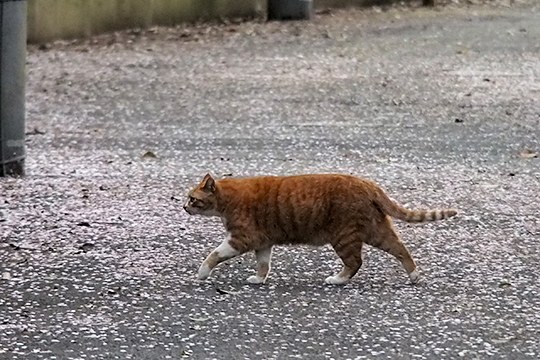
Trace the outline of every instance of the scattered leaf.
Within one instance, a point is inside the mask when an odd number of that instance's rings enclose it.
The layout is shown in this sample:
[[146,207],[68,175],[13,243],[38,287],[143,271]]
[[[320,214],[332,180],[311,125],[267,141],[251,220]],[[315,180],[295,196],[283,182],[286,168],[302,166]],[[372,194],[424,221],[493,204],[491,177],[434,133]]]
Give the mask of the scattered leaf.
[[82,189],[81,190],[83,194],[82,197],[84,199],[88,199],[89,197],[89,190],[85,188],[84,188]]
[[79,250],[80,249],[85,252],[92,250],[95,246],[95,244],[93,243],[86,242],[79,246]]
[[324,29],[321,33],[321,35],[322,37],[327,39],[331,39],[332,37],[330,33],[327,29]]
[[23,246],[13,243],[9,243],[8,246],[12,249],[16,251],[23,250],[27,250],[31,251],[40,250],[40,248],[33,247],[27,246]]
[[204,322],[209,320],[211,318],[209,317],[191,317],[190,315],[189,319],[192,321],[197,322]]
[[33,130],[26,132],[25,135],[43,135],[47,132],[41,130],[36,127],[34,127]]
[[216,291],[220,294],[227,295],[236,295],[240,293],[236,291],[234,291],[225,290],[220,288],[219,288],[215,287]]
[[529,149],[523,149],[519,154],[520,157],[523,158],[528,159],[532,158],[536,158],[538,157],[538,153],[533,151]]
[[503,344],[511,341],[516,339],[516,337],[514,336],[509,336],[505,338],[493,339],[490,340],[495,344]]
[[318,15],[329,15],[333,13],[333,10],[330,8],[323,8],[325,9],[318,10],[317,9],[315,13]]
[[109,288],[107,291],[108,294],[116,294],[120,292],[121,288],[122,287],[117,287],[113,288]]
[[144,158],[157,158],[157,156],[154,152],[150,151],[146,151],[142,156]]
[[183,349],[182,352],[181,356],[182,358],[186,358],[191,357],[191,356],[193,353],[193,351],[189,349]]

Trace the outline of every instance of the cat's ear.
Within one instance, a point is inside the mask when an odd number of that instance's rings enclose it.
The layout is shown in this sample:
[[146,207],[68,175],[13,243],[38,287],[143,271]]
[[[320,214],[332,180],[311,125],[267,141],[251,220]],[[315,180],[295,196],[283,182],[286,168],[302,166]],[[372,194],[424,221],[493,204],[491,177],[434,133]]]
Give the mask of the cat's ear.
[[205,191],[212,193],[215,192],[216,188],[215,181],[211,175],[210,174],[206,174],[201,183],[201,188]]

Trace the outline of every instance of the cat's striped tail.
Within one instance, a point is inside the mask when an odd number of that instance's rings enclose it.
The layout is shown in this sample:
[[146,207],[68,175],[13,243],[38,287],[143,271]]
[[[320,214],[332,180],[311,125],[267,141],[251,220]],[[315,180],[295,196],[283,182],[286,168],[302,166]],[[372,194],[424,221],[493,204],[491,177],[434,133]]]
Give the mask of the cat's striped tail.
[[379,208],[386,214],[390,216],[407,222],[414,223],[443,220],[455,216],[458,212],[454,209],[443,209],[421,210],[410,210],[405,208],[391,199],[383,192],[381,192],[376,202]]

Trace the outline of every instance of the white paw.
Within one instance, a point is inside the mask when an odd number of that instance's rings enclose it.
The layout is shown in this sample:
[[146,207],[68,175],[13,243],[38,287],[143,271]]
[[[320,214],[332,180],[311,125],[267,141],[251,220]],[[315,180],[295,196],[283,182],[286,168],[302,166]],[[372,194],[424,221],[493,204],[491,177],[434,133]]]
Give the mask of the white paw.
[[420,278],[419,273],[415,268],[415,270],[410,273],[409,272],[409,277],[412,284],[417,284]]
[[349,280],[348,278],[342,277],[335,275],[337,276],[330,276],[325,279],[325,283],[328,284],[335,285],[339,285],[346,284]]
[[247,278],[247,282],[253,284],[264,284],[266,280],[265,278],[260,277],[256,275],[253,275]]
[[204,264],[199,268],[198,273],[198,279],[200,280],[204,280],[208,278],[211,272],[211,269],[206,265]]

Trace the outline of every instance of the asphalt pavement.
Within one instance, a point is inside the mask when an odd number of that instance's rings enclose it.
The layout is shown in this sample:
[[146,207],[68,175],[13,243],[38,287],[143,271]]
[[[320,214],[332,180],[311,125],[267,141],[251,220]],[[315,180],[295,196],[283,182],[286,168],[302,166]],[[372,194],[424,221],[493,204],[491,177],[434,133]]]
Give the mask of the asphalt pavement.
[[[324,11],[311,22],[229,23],[127,31],[76,41],[29,47],[27,102],[27,175],[24,179],[0,178],[0,359],[445,359],[538,359],[540,355],[540,74],[540,8],[532,2],[511,5],[451,6],[432,8],[402,7]],[[219,177],[330,172],[350,173],[376,180],[397,200],[412,208],[456,207],[461,214],[446,221],[415,225],[395,223],[418,264],[423,278],[417,286],[410,285],[401,265],[387,254],[368,247],[362,269],[350,284],[342,287],[324,285],[323,280],[341,267],[330,248],[276,248],[269,282],[264,286],[249,285],[245,279],[254,272],[255,258],[249,254],[219,266],[208,282],[195,280],[199,263],[225,236],[220,220],[189,217],[181,208],[186,191],[208,171]]]

